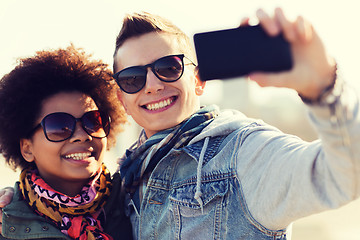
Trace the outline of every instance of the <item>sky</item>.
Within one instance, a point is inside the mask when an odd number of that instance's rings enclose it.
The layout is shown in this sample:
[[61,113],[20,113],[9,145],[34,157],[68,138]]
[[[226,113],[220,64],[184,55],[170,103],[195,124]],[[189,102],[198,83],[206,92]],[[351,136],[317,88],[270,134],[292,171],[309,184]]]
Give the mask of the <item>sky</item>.
[[106,63],[111,64],[115,38],[121,26],[121,22],[125,13],[144,11],[155,13],[168,18],[181,28],[191,37],[198,32],[228,28],[237,27],[243,17],[253,16],[258,8],[262,8],[271,13],[275,7],[282,7],[287,15],[291,17],[302,15],[314,24],[315,28],[319,33],[330,53],[336,58],[346,77],[356,85],[360,85],[356,80],[356,71],[358,66],[357,59],[360,53],[360,36],[358,28],[360,21],[360,3],[356,0],[344,0],[340,1],[324,0],[304,0],[300,1],[290,0],[253,0],[249,1],[239,0],[224,0],[220,1],[204,0],[184,0],[180,1],[158,0],[133,0],[129,1],[111,0],[98,1],[90,0],[64,0],[60,1],[48,0],[0,0],[0,77],[8,72],[15,66],[17,58],[31,55],[38,50],[62,47],[66,47],[72,42],[97,58],[103,59]]

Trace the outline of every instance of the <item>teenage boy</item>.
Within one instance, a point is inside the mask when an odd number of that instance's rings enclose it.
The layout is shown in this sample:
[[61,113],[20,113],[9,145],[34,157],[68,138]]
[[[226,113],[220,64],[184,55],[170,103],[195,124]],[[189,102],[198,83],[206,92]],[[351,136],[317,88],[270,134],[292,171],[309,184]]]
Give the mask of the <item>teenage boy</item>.
[[250,78],[262,86],[288,87],[296,90],[309,107],[311,121],[317,129],[321,140],[310,143],[286,134],[260,121],[248,118],[236,111],[220,111],[214,106],[200,107],[199,97],[204,91],[205,83],[198,78],[194,53],[189,39],[183,32],[166,20],[147,13],[128,16],[117,38],[114,59],[114,77],[120,87],[118,97],[128,113],[143,129],[138,141],[125,153],[120,170],[127,193],[127,209],[137,239],[289,239],[289,225],[296,219],[343,205],[358,197],[360,188],[359,149],[358,145],[360,129],[358,100],[338,76],[335,61],[327,55],[322,43],[310,23],[300,17],[293,22],[288,20],[280,8],[276,10],[273,18],[260,9],[257,14],[261,25],[269,35],[274,36],[282,32],[291,45],[294,62],[293,70],[277,74],[251,73]]
[[273,18],[260,9],[257,14],[261,25],[269,35],[274,36],[282,32],[292,47],[294,66],[291,71],[274,74],[253,73],[249,77],[261,86],[289,87],[296,90],[309,107],[310,119],[318,131],[321,140],[308,143],[257,120],[251,119],[236,111],[219,111],[216,106],[200,107],[199,97],[204,91],[205,83],[198,78],[194,53],[189,39],[182,31],[165,19],[149,14],[136,14],[127,16],[116,42],[116,50],[114,56],[114,76],[120,88],[118,95],[127,112],[143,129],[138,141],[125,153],[120,170],[126,190],[127,213],[131,218],[135,239],[290,239],[290,222],[305,216],[341,206],[359,197],[359,150],[358,145],[360,128],[358,99],[337,74],[335,61],[328,56],[321,41],[310,23],[300,17],[290,22],[278,8]]

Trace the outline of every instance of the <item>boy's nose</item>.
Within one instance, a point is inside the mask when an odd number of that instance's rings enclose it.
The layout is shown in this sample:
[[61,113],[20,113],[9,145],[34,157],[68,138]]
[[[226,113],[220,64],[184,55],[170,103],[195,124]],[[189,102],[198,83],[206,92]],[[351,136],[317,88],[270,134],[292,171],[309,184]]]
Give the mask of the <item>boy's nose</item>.
[[149,67],[147,70],[147,72],[146,83],[144,89],[146,94],[147,93],[155,93],[160,91],[164,89],[165,85],[165,83],[158,78],[152,71]]

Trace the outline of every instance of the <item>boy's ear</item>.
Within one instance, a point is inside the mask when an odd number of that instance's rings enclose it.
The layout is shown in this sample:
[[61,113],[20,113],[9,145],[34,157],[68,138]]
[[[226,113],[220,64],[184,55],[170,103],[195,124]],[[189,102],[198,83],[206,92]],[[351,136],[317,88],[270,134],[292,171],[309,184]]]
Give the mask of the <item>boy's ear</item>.
[[117,89],[117,97],[119,101],[120,101],[123,106],[125,110],[128,115],[131,115],[127,107],[123,97],[123,92],[119,89]]
[[198,68],[197,66],[195,69],[195,75],[196,81],[195,92],[197,96],[201,96],[203,94],[206,83],[206,81],[202,81],[200,78]]
[[35,159],[34,154],[33,156],[32,141],[29,139],[21,139],[20,142],[20,150],[23,157],[27,162],[33,162]]

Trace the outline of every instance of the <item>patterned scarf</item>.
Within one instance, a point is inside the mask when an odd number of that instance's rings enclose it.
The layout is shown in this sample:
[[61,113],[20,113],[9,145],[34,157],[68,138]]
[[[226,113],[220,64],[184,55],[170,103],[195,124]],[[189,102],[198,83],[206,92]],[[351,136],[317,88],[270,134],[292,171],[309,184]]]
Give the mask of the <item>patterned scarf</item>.
[[172,148],[177,149],[187,145],[190,140],[204,129],[218,114],[218,109],[214,106],[209,106],[201,109],[180,124],[170,129],[159,132],[155,134],[145,141],[145,143],[139,146],[133,146],[131,149],[127,150],[125,156],[120,160],[121,164],[120,172],[123,180],[126,192],[129,193],[138,209],[140,205],[141,199],[139,187],[141,187],[143,181],[146,181],[157,164]]
[[54,222],[59,229],[65,234],[74,239],[78,240],[97,239],[110,240],[113,238],[104,232],[101,226],[105,217],[102,208],[109,196],[112,187],[111,182],[111,177],[110,173],[103,164],[102,169],[96,176],[91,179],[87,185],[83,187],[80,193],[74,197],[70,197],[54,190],[39,176],[38,170],[34,169],[24,169],[20,175],[20,189],[24,198],[36,213]]

